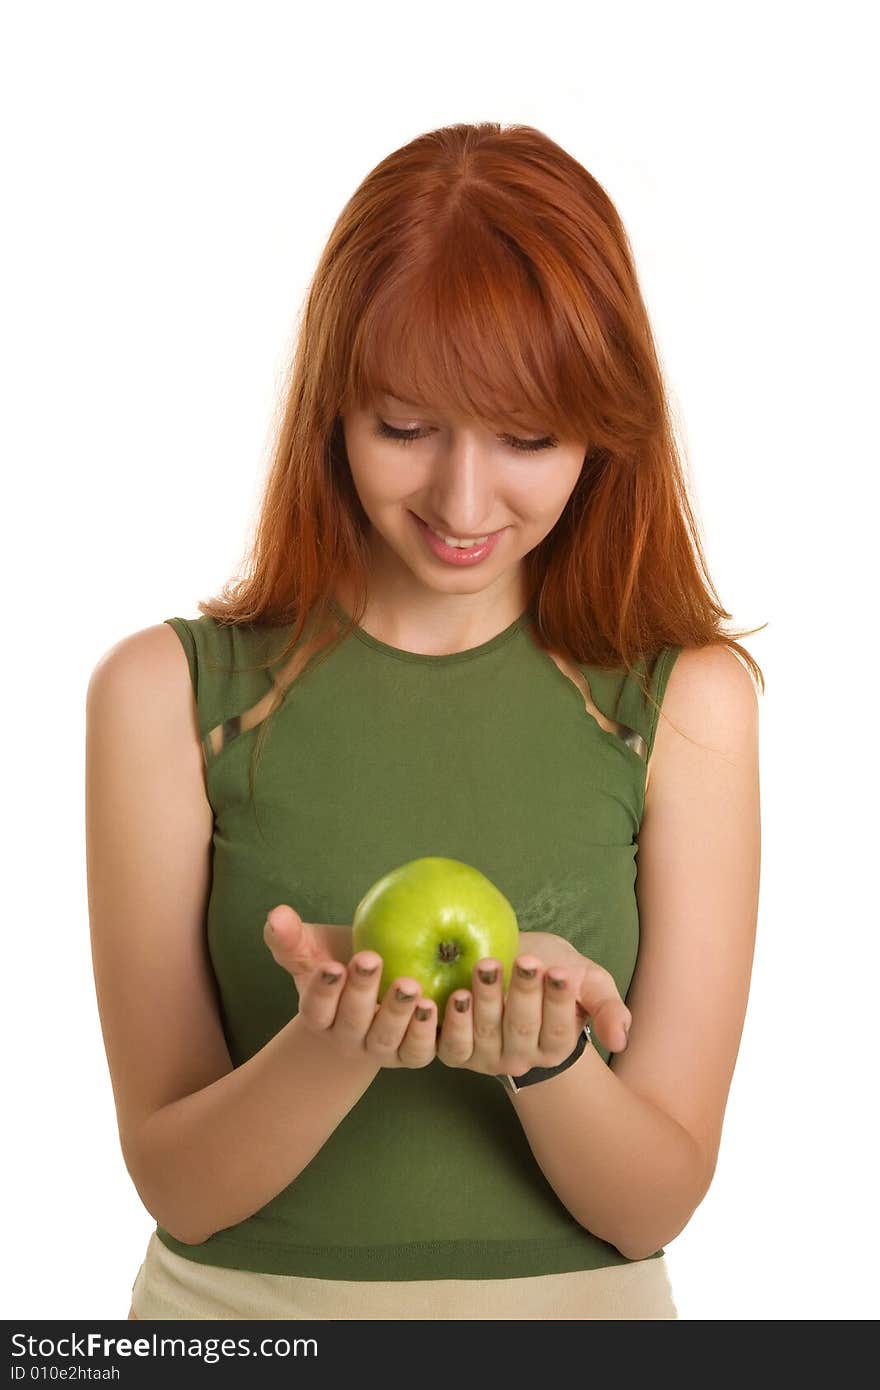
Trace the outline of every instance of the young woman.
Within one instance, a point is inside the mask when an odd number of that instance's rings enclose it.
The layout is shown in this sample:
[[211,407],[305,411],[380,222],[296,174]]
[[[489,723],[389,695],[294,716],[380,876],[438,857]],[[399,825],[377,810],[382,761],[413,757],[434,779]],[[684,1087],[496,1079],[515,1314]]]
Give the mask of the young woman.
[[[756,662],[719,624],[727,616],[708,586],[657,357],[626,234],[608,195],[577,161],[535,128],[486,123],[433,130],[382,160],[343,208],[310,287],[247,573],[191,619],[171,618],[118,641],[94,668],[87,699],[88,880],[95,978],[124,1161],[156,1226],[133,1287],[132,1318],[676,1318],[664,1249],[686,1226],[711,1184],[747,1002],[756,924],[760,855]],[[514,970],[486,956],[440,1017],[421,980],[403,974],[380,992],[380,954],[352,948],[352,914],[368,888],[391,869],[433,855],[477,867],[513,904],[521,934]]]

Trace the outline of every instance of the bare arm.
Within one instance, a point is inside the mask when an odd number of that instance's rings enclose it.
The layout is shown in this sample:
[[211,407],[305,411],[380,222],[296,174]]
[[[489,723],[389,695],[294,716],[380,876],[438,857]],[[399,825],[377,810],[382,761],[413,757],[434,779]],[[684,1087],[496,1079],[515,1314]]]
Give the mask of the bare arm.
[[215,1232],[247,1219],[289,1185],[316,1155],[373,1080],[380,1067],[369,1058],[340,1058],[296,1016],[248,1061],[200,1091],[161,1108],[140,1128],[128,1167],[147,1208],[165,1228],[187,1244],[199,1244]]
[[510,1096],[539,1167],[563,1203],[580,1224],[634,1261],[649,1256],[683,1230],[708,1189],[711,1177],[697,1142],[678,1122],[628,1088],[589,1045],[579,1060],[560,1075]]
[[760,867],[760,815],[757,700],[750,676],[730,652],[713,648],[682,651],[670,678],[652,757],[652,771],[639,842],[637,889],[640,924],[639,957],[626,1002],[633,1018],[629,1043],[607,1066],[590,1047],[569,1070],[511,1097],[536,1159],[556,1192],[578,1221],[633,1259],[645,1258],[679,1234],[707,1192],[715,1170],[725,1109],[746,1011],[756,929]]
[[308,1033],[299,1014],[240,1068],[233,1068],[223,1033],[203,925],[209,893],[213,813],[208,801],[193,693],[184,652],[171,626],[159,625],[122,640],[102,658],[92,675],[87,696],[86,809],[89,909],[93,963],[101,1025],[109,1063],[124,1161],[145,1205],[160,1225],[184,1242],[194,1244],[252,1214],[290,1183],[315,1155],[375,1077],[380,1059],[336,1056],[322,1037]]

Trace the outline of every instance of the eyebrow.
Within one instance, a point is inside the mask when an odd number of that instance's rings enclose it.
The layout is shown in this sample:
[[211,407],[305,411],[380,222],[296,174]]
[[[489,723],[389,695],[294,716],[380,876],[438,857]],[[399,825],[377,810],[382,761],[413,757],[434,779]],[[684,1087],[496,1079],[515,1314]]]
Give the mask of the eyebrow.
[[379,393],[386,399],[397,402],[398,404],[415,408],[422,408],[427,403],[421,402],[417,402],[405,400],[396,396],[389,392],[385,391]]
[[[423,409],[432,409],[424,402],[418,402],[406,400],[396,396],[391,392],[382,390],[379,394],[386,399],[392,401],[406,408],[410,408],[417,411]],[[515,410],[512,414],[512,418],[522,420],[527,418],[528,412],[524,412],[520,410]]]

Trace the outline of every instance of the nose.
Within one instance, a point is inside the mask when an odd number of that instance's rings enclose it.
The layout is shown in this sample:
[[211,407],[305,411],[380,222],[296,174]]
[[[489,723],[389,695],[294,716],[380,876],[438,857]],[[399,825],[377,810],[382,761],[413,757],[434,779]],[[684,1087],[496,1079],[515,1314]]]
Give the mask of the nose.
[[496,478],[493,463],[484,445],[473,432],[463,431],[435,456],[435,472],[428,490],[427,504],[430,514],[426,519],[444,534],[464,538],[480,537],[496,527],[492,527]]

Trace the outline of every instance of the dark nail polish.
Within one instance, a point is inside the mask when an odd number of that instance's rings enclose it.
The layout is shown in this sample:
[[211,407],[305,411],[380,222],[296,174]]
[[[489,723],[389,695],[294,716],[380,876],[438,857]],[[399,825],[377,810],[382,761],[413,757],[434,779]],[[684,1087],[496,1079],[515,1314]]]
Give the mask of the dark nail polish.
[[548,977],[551,985],[557,989],[561,989],[565,987],[566,981],[565,979],[555,977],[551,975]]
[[428,1019],[430,1015],[430,1008],[420,1006],[415,1009],[416,1016],[419,1021],[424,1021]]
[[464,998],[455,998],[454,1003],[455,1009],[460,1012],[465,1012],[469,1008],[470,1000],[468,996]]
[[478,974],[481,981],[488,985],[494,984],[496,982],[498,974],[497,968],[493,969],[478,970]]
[[525,968],[517,965],[517,973],[520,978],[527,979],[532,979],[536,974],[536,967],[530,968]]
[[396,992],[396,996],[399,1002],[411,1002],[416,997],[415,993],[407,992],[397,987]]
[[337,982],[341,977],[339,973],[328,971],[322,971],[322,978],[323,982],[329,985]]
[[369,966],[364,966],[360,964],[356,964],[356,973],[361,976],[368,976],[374,974],[378,967],[377,965]]

